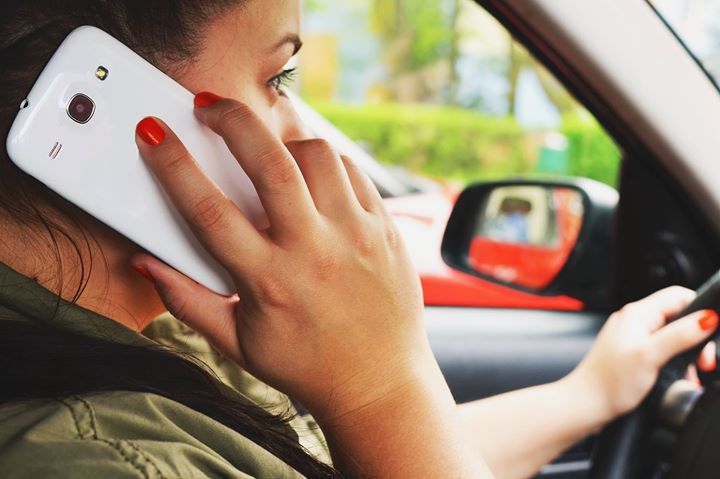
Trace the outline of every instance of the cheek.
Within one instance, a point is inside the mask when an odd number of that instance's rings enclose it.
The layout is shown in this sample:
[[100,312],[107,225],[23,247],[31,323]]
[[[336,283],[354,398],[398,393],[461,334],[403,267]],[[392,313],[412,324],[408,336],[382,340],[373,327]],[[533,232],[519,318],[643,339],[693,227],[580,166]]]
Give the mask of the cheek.
[[308,137],[301,133],[302,129],[301,124],[297,115],[293,109],[286,107],[291,103],[286,99],[281,97],[269,88],[264,91],[256,91],[253,95],[246,90],[242,96],[239,92],[234,98],[246,104],[260,117],[267,128],[279,139],[284,142]]
[[236,99],[244,103],[250,107],[255,114],[259,116],[267,128],[271,130],[277,137],[277,129],[273,112],[272,105],[268,102],[267,95],[261,95],[253,96],[247,95],[244,97],[233,97]]
[[257,116],[258,115],[269,130],[279,137],[280,135],[274,111],[273,104],[276,100],[273,96],[272,92],[267,88],[254,87],[250,88],[237,85],[226,93],[217,93],[222,96],[237,100],[249,106]]
[[194,94],[204,91],[208,91],[226,98],[232,98],[248,105],[263,121],[268,127],[279,136],[273,113],[273,105],[277,100],[277,95],[264,85],[259,85],[256,81],[239,76],[227,77],[225,75],[189,74],[178,81]]
[[279,96],[276,92],[264,85],[260,85],[253,81],[244,81],[240,78],[234,78],[230,81],[221,76],[186,79],[181,83],[193,93],[196,94],[202,91],[209,91],[225,98],[231,98],[239,101],[247,105],[258,115],[269,130],[278,138],[285,142],[302,139],[310,137],[288,99]]
[[273,109],[278,136],[285,142],[302,140],[312,138],[314,135],[304,123],[292,105],[291,101],[286,98],[281,98],[276,104]]
[[275,135],[279,136],[274,113],[274,105],[277,101],[277,96],[271,89],[264,85],[259,85],[254,82],[247,82],[235,81],[232,85],[228,85],[224,92],[219,94],[227,98],[231,98],[239,101],[247,105],[260,117],[263,122]]

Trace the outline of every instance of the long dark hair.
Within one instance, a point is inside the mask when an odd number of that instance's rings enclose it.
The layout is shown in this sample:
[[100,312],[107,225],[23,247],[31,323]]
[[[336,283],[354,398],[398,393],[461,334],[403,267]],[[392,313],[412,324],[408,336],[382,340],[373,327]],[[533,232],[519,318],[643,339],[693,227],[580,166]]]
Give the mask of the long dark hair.
[[[244,435],[308,477],[340,477],[336,470],[312,457],[285,429],[287,417],[273,415],[259,407],[248,405],[231,395],[217,377],[194,358],[161,346],[147,347],[124,345],[63,331],[52,327],[51,322],[35,323],[0,317],[0,403],[39,398],[49,398],[118,390],[149,392],[169,398],[207,415]],[[246,0],[20,0],[4,0],[0,5],[0,137],[6,137],[18,106],[55,50],[71,31],[80,25],[94,25],[108,32],[171,76],[177,75],[199,51],[205,27],[218,15],[232,7],[240,8]],[[74,286],[73,303],[81,297],[90,275],[95,251],[101,251],[99,244],[84,226],[84,213],[17,168],[9,159],[5,150],[0,148],[0,223],[8,221],[44,237],[52,246],[57,272],[58,290],[64,289],[60,260],[60,245],[70,245],[77,255],[81,270],[80,282]]]

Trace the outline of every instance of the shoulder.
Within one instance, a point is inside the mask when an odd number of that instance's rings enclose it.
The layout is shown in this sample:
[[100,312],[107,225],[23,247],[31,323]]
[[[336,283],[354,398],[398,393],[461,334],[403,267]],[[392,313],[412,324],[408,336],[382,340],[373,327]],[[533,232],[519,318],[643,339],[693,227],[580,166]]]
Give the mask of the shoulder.
[[260,381],[233,362],[227,359],[214,349],[206,339],[170,314],[166,312],[155,319],[143,332],[145,336],[176,351],[193,356],[200,360],[218,376],[223,382],[264,408],[276,414],[281,414],[293,409],[287,396]]
[[[167,311],[155,319],[143,332],[146,337],[180,352],[193,355],[207,365],[223,382],[268,411],[274,414],[298,413],[286,395],[259,380],[233,362],[225,358],[213,348],[205,338],[174,317]],[[297,415],[290,423],[297,434],[302,445],[318,459],[328,463],[332,462],[326,440],[319,426],[310,415]]]
[[166,398],[152,394],[131,392],[112,392],[82,397],[77,396],[66,399],[17,403],[0,407],[0,477],[146,478],[197,478],[210,476],[234,478],[261,477],[297,477],[296,473],[278,458],[245,437],[210,418]]

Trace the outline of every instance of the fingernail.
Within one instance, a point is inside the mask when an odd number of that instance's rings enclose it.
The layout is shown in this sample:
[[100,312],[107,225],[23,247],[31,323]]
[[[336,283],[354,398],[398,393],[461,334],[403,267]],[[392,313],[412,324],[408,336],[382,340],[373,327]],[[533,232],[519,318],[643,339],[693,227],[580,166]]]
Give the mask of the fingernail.
[[139,274],[145,278],[149,281],[154,284],[155,280],[152,276],[147,269],[141,266],[132,266],[133,269]]
[[699,320],[699,323],[702,330],[707,331],[713,330],[717,327],[719,319],[717,313],[713,310],[706,310],[703,314]]
[[204,108],[212,105],[223,99],[223,98],[213,93],[209,92],[200,92],[195,96],[194,103],[196,107],[200,108]]
[[146,143],[152,146],[160,145],[165,140],[165,133],[157,121],[151,117],[146,117],[137,124],[136,131],[137,135]]

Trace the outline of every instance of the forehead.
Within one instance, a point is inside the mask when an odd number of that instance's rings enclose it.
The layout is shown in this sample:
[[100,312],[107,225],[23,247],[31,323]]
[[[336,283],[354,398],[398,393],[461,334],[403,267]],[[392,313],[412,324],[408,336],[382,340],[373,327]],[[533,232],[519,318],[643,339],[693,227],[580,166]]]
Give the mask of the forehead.
[[287,44],[279,49],[274,48],[289,34],[299,34],[301,20],[300,15],[301,9],[300,0],[247,0],[226,12],[209,25],[205,32],[202,49],[189,65],[182,69],[175,79],[193,93],[208,90],[217,94],[243,100],[250,103],[248,86],[256,85],[260,79],[267,80],[286,63],[293,51],[293,45]]
[[221,37],[225,45],[231,45],[239,47],[248,52],[265,53],[290,33],[299,34],[301,19],[301,0],[248,0],[221,17],[207,32],[208,37]]

